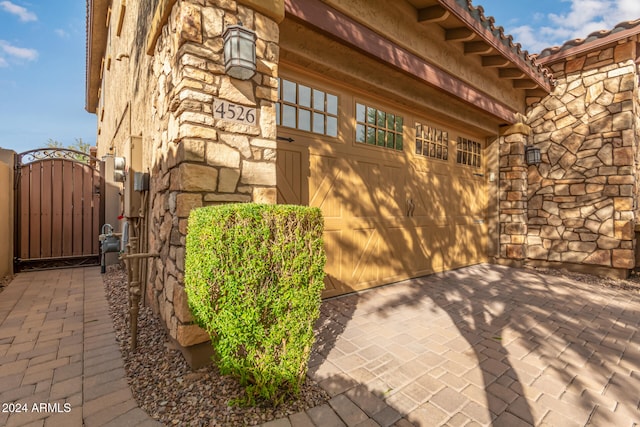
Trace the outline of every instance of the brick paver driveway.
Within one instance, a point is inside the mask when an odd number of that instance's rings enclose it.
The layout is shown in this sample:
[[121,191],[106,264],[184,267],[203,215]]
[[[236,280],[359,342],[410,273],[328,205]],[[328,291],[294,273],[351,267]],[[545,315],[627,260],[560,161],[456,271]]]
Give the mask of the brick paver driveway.
[[[317,425],[394,425],[487,425],[502,426],[543,425],[567,427],[576,425],[629,426],[640,423],[640,295],[637,291],[609,288],[582,283],[565,277],[544,275],[533,271],[490,265],[479,265],[330,300],[324,302],[320,336],[311,362],[310,375],[335,397],[327,405],[307,411],[305,419]],[[300,424],[290,417],[291,425]]]

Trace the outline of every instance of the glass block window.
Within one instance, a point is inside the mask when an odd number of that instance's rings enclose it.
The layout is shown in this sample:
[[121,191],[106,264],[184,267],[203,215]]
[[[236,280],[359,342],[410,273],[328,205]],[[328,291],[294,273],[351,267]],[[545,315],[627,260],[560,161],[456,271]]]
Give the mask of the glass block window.
[[416,122],[416,154],[437,159],[448,160],[449,143],[448,132],[429,125]]
[[356,142],[365,144],[374,145],[400,151],[403,151],[403,118],[404,117],[358,103],[356,105]]
[[482,163],[482,149],[480,143],[464,138],[458,136],[457,143],[457,163],[474,167],[480,168]]
[[278,90],[278,102],[276,106],[276,124],[282,126],[332,137],[338,137],[338,97],[330,93],[285,79],[279,79]]

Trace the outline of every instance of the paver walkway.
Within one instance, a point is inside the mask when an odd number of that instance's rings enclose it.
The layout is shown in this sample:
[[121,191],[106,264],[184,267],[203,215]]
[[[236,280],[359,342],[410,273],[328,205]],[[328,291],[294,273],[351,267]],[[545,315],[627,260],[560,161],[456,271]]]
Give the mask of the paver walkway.
[[109,314],[99,267],[82,268],[20,273],[0,295],[0,425],[13,426],[124,426],[145,426],[160,425],[138,407],[127,383],[119,348],[116,342],[112,321]]
[[[319,336],[308,372],[332,397],[328,404],[268,423],[264,426],[475,426],[640,426],[640,293],[607,288],[525,270],[489,265],[478,265],[323,302]],[[19,274],[0,296],[0,425],[77,426],[120,426],[159,425],[136,406],[126,381],[98,267]],[[16,413],[16,401],[28,411]]]
[[640,426],[640,294],[636,291],[607,288],[525,270],[489,265],[479,265],[325,301],[322,308],[321,335],[311,361],[309,375],[333,396],[328,404],[263,425],[269,427],[310,426],[468,426],[485,425],[515,427],[522,426]]

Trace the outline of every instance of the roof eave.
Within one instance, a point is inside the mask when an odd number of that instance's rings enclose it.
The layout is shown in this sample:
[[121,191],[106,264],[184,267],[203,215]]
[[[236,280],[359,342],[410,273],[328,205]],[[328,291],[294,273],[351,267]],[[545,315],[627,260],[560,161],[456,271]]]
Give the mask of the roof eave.
[[85,109],[91,113],[96,113],[98,102],[98,92],[101,82],[101,73],[102,63],[106,50],[108,29],[106,20],[109,6],[109,0],[87,0],[87,24],[86,57],[86,78]]
[[[526,74],[537,85],[548,93],[552,91],[553,82],[545,73],[539,63],[531,61],[532,57],[525,51],[521,53],[519,43],[512,47],[508,46],[488,28],[487,28],[456,0],[437,0],[441,6],[447,10],[474,32],[485,42],[510,61]],[[500,28],[495,30],[500,32]],[[481,8],[478,12],[482,13]]]

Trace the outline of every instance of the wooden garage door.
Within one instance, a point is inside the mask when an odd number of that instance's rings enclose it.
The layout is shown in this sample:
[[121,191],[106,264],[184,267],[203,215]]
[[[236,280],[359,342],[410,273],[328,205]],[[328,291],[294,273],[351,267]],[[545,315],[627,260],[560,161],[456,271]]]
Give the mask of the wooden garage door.
[[304,204],[321,208],[325,219],[325,245],[327,252],[325,297],[341,294],[432,273],[486,261],[487,243],[486,211],[487,195],[482,139],[461,133],[421,116],[358,94],[335,90],[330,84],[286,76],[280,80],[280,101],[278,105],[278,144],[277,167],[278,203]]

